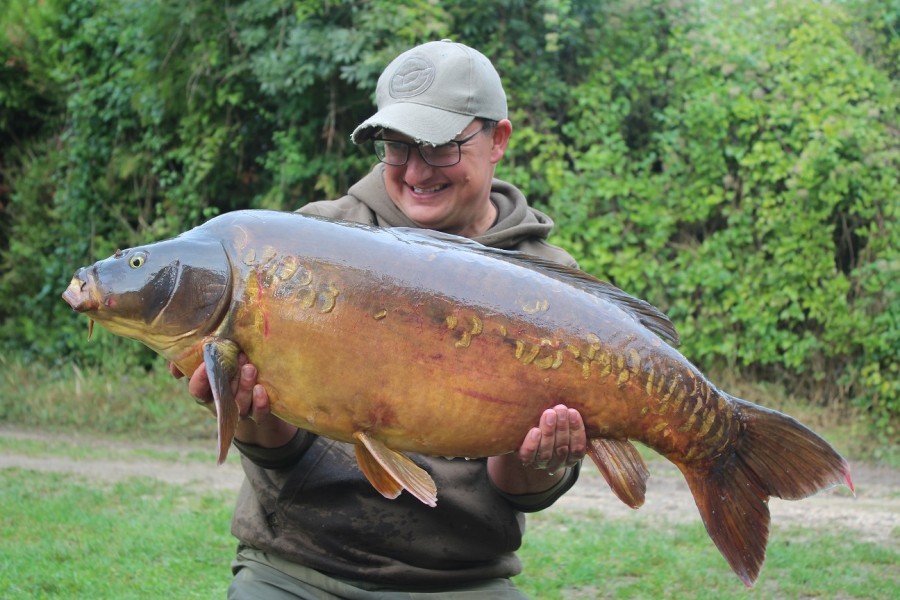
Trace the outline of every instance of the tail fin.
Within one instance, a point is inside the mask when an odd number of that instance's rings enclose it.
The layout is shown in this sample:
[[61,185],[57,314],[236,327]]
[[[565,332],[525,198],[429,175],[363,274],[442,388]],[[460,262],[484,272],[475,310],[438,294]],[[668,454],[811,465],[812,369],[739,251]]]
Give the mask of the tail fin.
[[836,485],[845,484],[853,491],[848,464],[828,443],[796,420],[781,413],[729,396],[735,404],[744,426],[732,452],[721,456],[705,468],[693,465],[679,465],[688,482],[708,533],[736,574],[751,588],[757,578],[765,557],[770,517],[767,500],[772,496],[790,500],[802,499]]

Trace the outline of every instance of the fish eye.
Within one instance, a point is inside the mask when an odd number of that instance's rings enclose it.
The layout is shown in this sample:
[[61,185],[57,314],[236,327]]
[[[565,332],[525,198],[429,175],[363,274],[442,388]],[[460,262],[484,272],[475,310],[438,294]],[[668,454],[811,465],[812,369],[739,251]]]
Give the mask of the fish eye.
[[137,253],[130,257],[128,263],[131,268],[136,269],[140,268],[145,264],[146,260],[146,255],[143,253]]

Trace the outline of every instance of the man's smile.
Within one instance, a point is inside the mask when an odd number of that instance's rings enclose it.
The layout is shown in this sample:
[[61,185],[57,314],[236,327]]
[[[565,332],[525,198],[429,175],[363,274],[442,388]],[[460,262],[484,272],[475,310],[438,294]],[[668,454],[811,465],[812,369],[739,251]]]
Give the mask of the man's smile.
[[445,189],[450,186],[447,184],[439,184],[427,188],[414,186],[409,186],[412,191],[416,194],[431,194],[436,193]]

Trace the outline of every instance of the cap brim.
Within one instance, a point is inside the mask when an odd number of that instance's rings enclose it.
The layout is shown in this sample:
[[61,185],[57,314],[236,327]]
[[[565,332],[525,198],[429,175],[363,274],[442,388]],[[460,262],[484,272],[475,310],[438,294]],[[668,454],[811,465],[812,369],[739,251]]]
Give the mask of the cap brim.
[[438,145],[446,143],[454,139],[476,117],[469,115],[451,112],[429,106],[406,102],[398,102],[390,105],[379,111],[356,128],[350,136],[355,145],[369,141],[380,129],[388,129],[409,137],[417,142]]

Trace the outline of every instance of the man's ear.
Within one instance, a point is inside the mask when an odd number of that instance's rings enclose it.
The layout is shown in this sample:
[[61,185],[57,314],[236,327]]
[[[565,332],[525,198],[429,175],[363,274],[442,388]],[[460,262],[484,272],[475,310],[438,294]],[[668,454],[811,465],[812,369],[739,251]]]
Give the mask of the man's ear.
[[501,160],[505,152],[511,135],[512,129],[511,122],[507,119],[503,119],[498,122],[492,131],[492,146],[491,150],[490,161],[495,164]]

